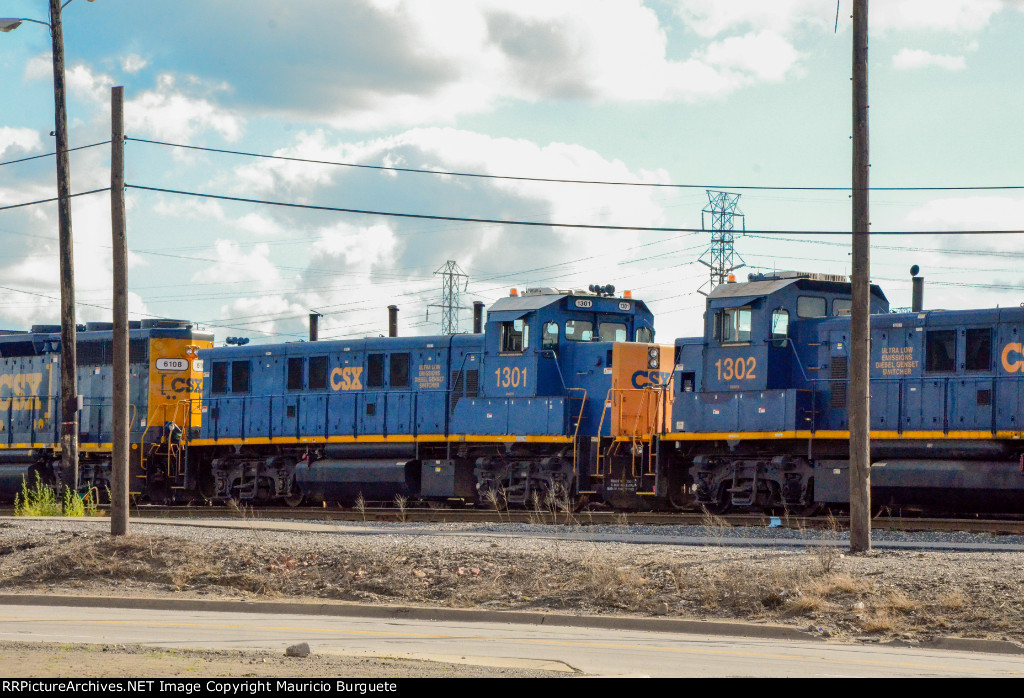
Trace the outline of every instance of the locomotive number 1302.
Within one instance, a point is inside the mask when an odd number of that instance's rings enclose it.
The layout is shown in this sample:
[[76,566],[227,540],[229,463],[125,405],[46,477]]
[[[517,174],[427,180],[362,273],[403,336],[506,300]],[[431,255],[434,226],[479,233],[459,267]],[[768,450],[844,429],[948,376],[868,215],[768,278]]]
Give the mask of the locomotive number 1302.
[[721,359],[715,362],[718,380],[750,380],[755,379],[756,359],[753,357],[738,357]]

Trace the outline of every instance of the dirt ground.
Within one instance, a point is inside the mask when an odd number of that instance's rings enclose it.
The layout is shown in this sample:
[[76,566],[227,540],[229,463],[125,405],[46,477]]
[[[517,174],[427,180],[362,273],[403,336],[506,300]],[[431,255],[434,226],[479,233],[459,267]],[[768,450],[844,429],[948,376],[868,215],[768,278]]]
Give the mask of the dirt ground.
[[[542,611],[575,614],[607,614],[784,624],[838,641],[923,641],[945,636],[1007,640],[1024,645],[1024,553],[883,551],[861,556],[846,556],[842,548],[686,547],[500,537],[436,535],[350,535],[136,525],[131,535],[113,540],[102,526],[20,520],[0,522],[0,588],[5,592],[224,599],[331,600],[367,603]],[[219,671],[216,657],[201,657],[213,673]]]

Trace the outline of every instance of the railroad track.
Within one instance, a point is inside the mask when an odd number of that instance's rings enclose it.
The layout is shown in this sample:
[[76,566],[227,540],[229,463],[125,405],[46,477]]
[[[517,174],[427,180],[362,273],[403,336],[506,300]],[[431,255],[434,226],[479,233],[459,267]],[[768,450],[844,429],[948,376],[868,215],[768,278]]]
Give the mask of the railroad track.
[[[653,526],[676,525],[704,526],[709,528],[732,527],[777,527],[814,530],[833,528],[843,531],[848,529],[849,517],[775,517],[764,514],[734,514],[711,516],[702,513],[628,512],[588,511],[567,514],[563,512],[500,511],[472,509],[384,508],[368,508],[364,510],[306,507],[301,508],[269,507],[259,508],[216,506],[156,506],[145,505],[131,508],[129,517],[139,519],[165,518],[180,519],[207,519],[244,518],[256,522],[264,520],[341,521],[346,522],[469,523],[527,523],[557,525],[648,525]],[[922,518],[889,516],[872,519],[872,530],[909,531],[957,531],[998,535],[1024,535],[1024,518]],[[12,507],[0,507],[0,516],[13,516]]]

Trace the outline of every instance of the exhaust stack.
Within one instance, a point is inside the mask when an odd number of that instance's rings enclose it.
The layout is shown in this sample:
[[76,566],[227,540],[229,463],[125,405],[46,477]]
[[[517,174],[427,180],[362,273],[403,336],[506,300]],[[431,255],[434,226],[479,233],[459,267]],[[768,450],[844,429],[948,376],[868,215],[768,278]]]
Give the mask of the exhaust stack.
[[388,325],[389,331],[388,337],[398,337],[398,306],[394,305],[388,305],[389,317]]
[[474,301],[473,306],[473,334],[482,334],[483,318],[483,313],[484,303],[480,301]]
[[915,264],[910,270],[912,277],[912,312],[923,312],[924,277],[918,275],[920,268]]
[[314,342],[318,341],[318,319],[323,316],[319,313],[311,312],[309,315],[309,341]]

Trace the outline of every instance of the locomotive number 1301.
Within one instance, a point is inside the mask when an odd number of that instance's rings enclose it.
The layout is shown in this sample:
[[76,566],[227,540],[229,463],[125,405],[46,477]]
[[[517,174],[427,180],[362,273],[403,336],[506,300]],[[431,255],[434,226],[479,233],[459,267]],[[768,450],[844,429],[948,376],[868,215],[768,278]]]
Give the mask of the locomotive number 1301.
[[504,367],[495,371],[497,387],[501,387],[505,388],[512,387],[518,387],[526,384],[527,369],[521,369],[518,367]]
[[718,380],[751,380],[755,379],[756,359],[753,357],[738,357],[721,359],[715,362]]

